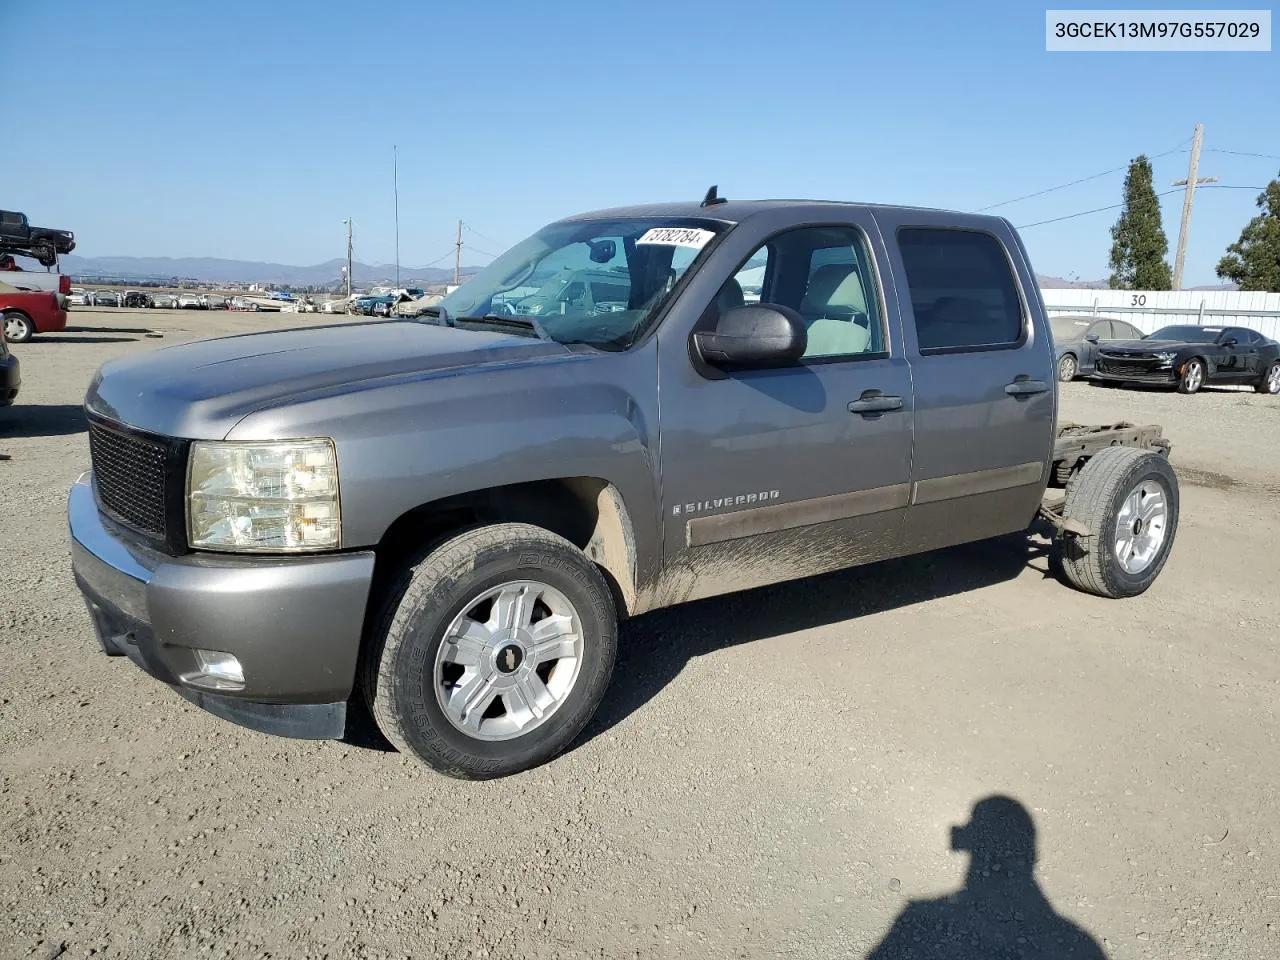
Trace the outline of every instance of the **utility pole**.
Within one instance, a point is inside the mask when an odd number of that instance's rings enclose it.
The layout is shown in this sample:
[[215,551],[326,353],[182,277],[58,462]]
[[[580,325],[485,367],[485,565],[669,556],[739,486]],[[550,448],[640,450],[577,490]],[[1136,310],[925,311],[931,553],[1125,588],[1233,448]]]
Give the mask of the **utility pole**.
[[398,163],[397,146],[393,144],[393,180],[395,195],[395,245],[396,267],[396,288],[400,289],[400,264],[399,241],[398,202]]
[[462,230],[463,224],[460,219],[457,225],[455,260],[454,285],[460,285],[460,275],[461,253],[463,243],[462,238]]
[[347,228],[347,259],[346,282],[346,290],[347,298],[350,299],[352,292],[352,266],[353,262],[352,241],[352,220],[349,218],[343,221]]
[[1181,290],[1186,250],[1188,241],[1195,189],[1198,185],[1216,182],[1216,177],[1197,178],[1203,135],[1203,124],[1198,123],[1195,127],[1190,155],[1188,175],[1186,179],[1173,181],[1172,186],[1185,186],[1184,200],[1173,274],[1173,291]]

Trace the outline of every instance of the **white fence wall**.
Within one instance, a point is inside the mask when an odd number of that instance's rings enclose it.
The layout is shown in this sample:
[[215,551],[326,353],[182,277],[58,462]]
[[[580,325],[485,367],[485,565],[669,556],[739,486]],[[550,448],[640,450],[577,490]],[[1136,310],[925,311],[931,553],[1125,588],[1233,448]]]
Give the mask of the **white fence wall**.
[[1254,329],[1273,339],[1280,339],[1280,293],[1225,291],[1143,291],[1076,289],[1041,289],[1049,315],[1082,314],[1126,320],[1148,333],[1169,324],[1196,324],[1214,326],[1240,326]]

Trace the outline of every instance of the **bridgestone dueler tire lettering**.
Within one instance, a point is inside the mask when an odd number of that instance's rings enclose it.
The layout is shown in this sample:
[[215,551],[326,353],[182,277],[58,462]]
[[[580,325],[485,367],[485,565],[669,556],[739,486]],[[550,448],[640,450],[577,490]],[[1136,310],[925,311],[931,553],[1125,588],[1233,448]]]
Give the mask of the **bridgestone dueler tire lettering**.
[[[1103,450],[1086,463],[1068,489],[1064,510],[1064,516],[1083,522],[1093,534],[1087,537],[1065,536],[1059,546],[1062,572],[1070,584],[1083,591],[1106,598],[1132,597],[1143,593],[1159,575],[1168,557],[1176,535],[1180,509],[1177,477],[1165,456],[1134,448],[1112,447]],[[1125,498],[1145,480],[1154,480],[1162,487],[1168,503],[1165,538],[1159,552],[1146,569],[1136,575],[1124,571],[1115,554],[1115,530],[1117,515]]]
[[[595,713],[609,684],[616,656],[617,619],[611,591],[599,569],[570,542],[543,529],[525,524],[497,524],[461,532],[414,557],[387,590],[362,664],[362,687],[368,707],[383,735],[403,753],[414,756],[444,774],[464,779],[488,779],[512,774],[546,763],[570,745]],[[522,737],[497,741],[474,739],[452,725],[442,712],[434,692],[436,653],[452,620],[486,590],[504,581],[535,578],[560,590],[574,606],[581,620],[585,645],[581,669],[573,689],[554,715]]]

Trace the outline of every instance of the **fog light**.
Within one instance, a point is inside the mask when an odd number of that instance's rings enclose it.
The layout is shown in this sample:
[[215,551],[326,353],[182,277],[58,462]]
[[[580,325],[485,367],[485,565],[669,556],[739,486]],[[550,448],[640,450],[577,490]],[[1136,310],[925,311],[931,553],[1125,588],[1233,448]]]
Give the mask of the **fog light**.
[[242,665],[236,657],[229,653],[200,649],[194,649],[198,669],[183,676],[182,679],[191,684],[217,689],[234,690],[243,688],[245,681]]

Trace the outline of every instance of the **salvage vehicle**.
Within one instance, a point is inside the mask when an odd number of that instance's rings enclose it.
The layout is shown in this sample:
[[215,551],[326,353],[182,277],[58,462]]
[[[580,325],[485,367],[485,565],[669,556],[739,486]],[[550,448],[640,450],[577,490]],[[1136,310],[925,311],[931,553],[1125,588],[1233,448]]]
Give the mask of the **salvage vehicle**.
[[43,266],[50,267],[55,265],[59,255],[72,252],[76,247],[73,233],[66,230],[31,226],[26,215],[20,212],[0,210],[0,252],[34,257]]
[[33,291],[19,290],[0,280],[0,311],[6,338],[9,343],[26,343],[39,333],[64,331],[67,322],[66,299],[62,295],[46,291]]
[[21,383],[20,365],[17,357],[9,351],[4,331],[4,324],[0,324],[0,407],[11,406],[15,401],[20,391]]
[[1094,377],[1098,381],[1176,386],[1178,393],[1195,394],[1205,385],[1246,385],[1263,394],[1280,395],[1280,344],[1249,328],[1216,326],[1175,325],[1162,328],[1141,339],[1099,348]]
[[143,309],[150,308],[153,304],[151,296],[145,292],[137,291],[127,291],[123,294],[121,305],[126,308],[135,309]]
[[98,306],[119,307],[121,304],[121,298],[119,293],[115,291],[105,290],[100,291],[95,291],[92,295],[92,306]]
[[[1049,530],[1063,578],[1079,589],[1111,599],[1142,594],[1165,566],[1179,523],[1179,489],[1160,427],[1123,423],[1092,427],[1057,422],[1056,355],[1043,302],[1022,241],[1006,219],[957,212],[812,201],[723,201],[712,188],[705,200],[589,212],[550,224],[515,246],[415,320],[302,328],[201,340],[106,362],[85,396],[92,469],[69,490],[72,567],[105,653],[124,656],[212,714],[265,732],[318,739],[344,735],[349,698],[362,695],[383,733],[400,749],[450,776],[486,779],[547,762],[573,742],[605,696],[615,659],[618,620],[675,604],[987,538]],[[583,297],[535,317],[493,313],[492,304],[542,274],[588,269],[605,259],[626,291],[622,310]],[[764,263],[759,302],[745,305],[737,275]]]
[[1086,316],[1056,316],[1051,318],[1050,324],[1057,352],[1058,381],[1068,382],[1078,377],[1093,373],[1099,345],[1108,345],[1113,341],[1129,341],[1142,338],[1143,334],[1138,328],[1124,321]]
[[198,295],[190,294],[182,294],[177,297],[176,304],[177,308],[182,309],[205,309],[206,307],[204,298]]

